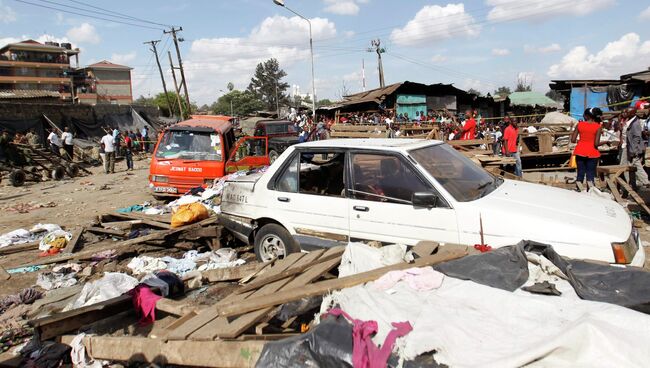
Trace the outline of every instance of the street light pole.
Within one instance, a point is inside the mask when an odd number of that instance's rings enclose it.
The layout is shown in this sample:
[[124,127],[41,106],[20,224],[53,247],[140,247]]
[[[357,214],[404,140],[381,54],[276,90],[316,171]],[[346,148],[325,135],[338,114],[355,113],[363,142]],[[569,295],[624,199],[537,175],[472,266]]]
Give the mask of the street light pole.
[[311,61],[311,68],[312,90],[312,118],[315,123],[316,117],[316,100],[315,87],[314,64],[313,44],[312,31],[312,25],[310,20],[285,5],[284,0],[272,0],[277,5],[283,7],[294,14],[307,22],[309,26],[309,38]]

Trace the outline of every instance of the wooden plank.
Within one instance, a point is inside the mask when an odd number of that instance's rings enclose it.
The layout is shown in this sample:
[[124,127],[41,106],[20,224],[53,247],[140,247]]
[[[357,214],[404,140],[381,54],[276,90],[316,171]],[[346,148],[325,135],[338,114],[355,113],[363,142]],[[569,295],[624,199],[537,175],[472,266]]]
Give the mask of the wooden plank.
[[[169,335],[169,339],[174,340],[183,340],[202,327],[214,320],[219,316],[218,312],[214,307],[204,310],[171,333]],[[298,259],[302,257],[302,253],[293,253],[283,260],[275,263],[268,271],[268,275],[284,271],[291,264]],[[245,297],[245,294],[237,294],[237,299]],[[231,294],[231,300],[236,301]],[[218,302],[215,307],[219,305]]]
[[0,264],[0,280],[8,280],[11,278],[11,274],[9,274]]
[[240,302],[219,306],[219,314],[226,317],[285,303],[306,297],[322,295],[333,290],[337,290],[354,286],[375,280],[383,275],[387,272],[395,270],[401,270],[413,267],[421,267],[433,265],[450,260],[459,258],[469,254],[466,246],[452,246],[448,245],[444,247],[441,247],[435,255],[420,258],[411,263],[400,263],[353,275],[341,278],[323,281],[305,286],[298,286],[302,283],[301,277],[306,276],[308,272],[305,273],[296,278],[284,288],[280,291],[272,294],[258,297],[252,297]]
[[[133,337],[85,336],[83,341],[87,354],[98,360],[106,360],[126,362],[128,361],[154,363],[163,366],[171,365],[205,367],[221,367],[225,368],[246,367],[254,367],[266,342],[261,340],[235,341],[171,341],[165,342],[160,339],[152,339],[144,337]],[[75,335],[67,335],[61,338],[61,343],[70,344]]]
[[[190,336],[190,339],[203,340],[210,340],[216,337],[227,338],[234,338],[256,323],[270,312],[272,308],[268,308],[251,313],[241,316],[233,321],[230,321],[226,318],[217,318],[205,325]],[[232,303],[240,302],[244,299],[253,296],[264,296],[275,292],[286,284],[287,280],[278,280],[266,284],[258,290],[247,293],[239,293],[240,299],[235,296],[225,301]],[[284,260],[275,266],[276,270],[273,274],[280,274],[290,267],[294,266],[298,267],[304,264],[308,264],[320,254],[310,254],[305,255],[301,253],[301,257],[293,257],[295,261],[288,259],[293,255],[290,255]],[[215,311],[218,317],[218,308],[219,303]]]
[[473,146],[477,145],[490,144],[491,142],[485,139],[476,139],[472,140],[454,140],[446,141],[447,144],[454,146]]
[[37,250],[39,246],[39,241],[35,241],[37,242],[32,242],[28,243],[11,245],[4,247],[0,248],[0,256],[5,255],[17,253],[25,251]]
[[385,125],[357,125],[339,124],[335,124],[330,127],[331,131],[350,132],[363,132],[379,130],[380,131],[385,131],[387,130]]
[[609,187],[610,191],[618,203],[622,204],[625,202],[622,197],[616,185],[612,179],[608,178],[609,179],[606,179],[607,186]]
[[81,227],[74,233],[72,238],[68,243],[64,249],[62,253],[74,253],[76,247],[82,235],[85,230],[85,227]]
[[149,215],[142,213],[133,212],[127,213],[114,212],[109,214],[110,216],[134,220],[148,220],[152,221],[165,223],[170,224],[171,222],[171,215]]
[[169,333],[197,315],[197,311],[191,311],[173,322],[164,329],[153,336],[149,336],[152,338],[166,339]]
[[265,265],[261,263],[249,263],[238,267],[220,268],[201,272],[203,278],[207,279],[210,282],[217,282],[239,280],[256,273]]
[[615,178],[621,186],[630,194],[635,201],[646,213],[650,215],[650,210],[643,199],[639,195],[636,191],[634,191],[632,187],[620,177]]
[[388,136],[386,132],[333,132],[329,135],[334,138],[385,138]]
[[126,237],[126,235],[124,231],[103,228],[101,227],[92,226],[87,228],[86,227],[86,231],[93,233],[99,234],[103,234],[108,235],[120,237]]

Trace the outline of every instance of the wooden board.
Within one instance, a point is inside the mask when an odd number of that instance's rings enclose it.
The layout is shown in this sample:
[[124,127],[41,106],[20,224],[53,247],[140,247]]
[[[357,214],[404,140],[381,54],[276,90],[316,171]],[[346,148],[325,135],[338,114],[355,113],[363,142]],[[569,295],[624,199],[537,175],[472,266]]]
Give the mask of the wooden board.
[[360,125],[338,124],[333,124],[330,129],[333,131],[348,132],[367,132],[376,130],[385,132],[387,130],[386,126],[382,124],[376,125]]
[[612,179],[608,178],[609,179],[606,179],[607,186],[609,187],[610,191],[618,203],[622,204],[625,202],[622,197],[616,185]]
[[110,235],[124,238],[126,235],[124,231],[103,228],[101,227],[92,226],[87,228],[86,227],[86,231],[93,233],[100,234]]
[[72,238],[68,243],[64,249],[62,253],[73,253],[85,229],[86,228],[82,227],[79,229],[74,233]]
[[201,272],[203,278],[207,279],[210,282],[217,282],[239,280],[244,278],[259,271],[264,265],[260,263],[250,263],[238,267],[220,268]]
[[335,138],[386,138],[388,135],[384,132],[378,132],[380,133],[374,132],[338,132],[334,131],[330,133],[330,137]]
[[630,195],[645,212],[650,215],[650,210],[643,199],[639,195],[636,191],[634,191],[632,187],[620,177],[615,178],[618,182]]
[[0,248],[0,256],[5,255],[17,253],[25,251],[37,250],[39,246],[39,241],[35,241],[37,242],[32,242],[28,243],[11,245],[4,247]]
[[[118,337],[98,336],[86,336],[83,341],[87,354],[95,359],[126,362],[130,361],[155,363],[161,366],[171,365],[205,367],[222,367],[226,368],[243,367],[254,367],[266,342],[261,340],[235,341],[171,341],[165,342],[160,339],[122,336]],[[61,343],[70,344],[75,336],[67,335],[61,338]]]

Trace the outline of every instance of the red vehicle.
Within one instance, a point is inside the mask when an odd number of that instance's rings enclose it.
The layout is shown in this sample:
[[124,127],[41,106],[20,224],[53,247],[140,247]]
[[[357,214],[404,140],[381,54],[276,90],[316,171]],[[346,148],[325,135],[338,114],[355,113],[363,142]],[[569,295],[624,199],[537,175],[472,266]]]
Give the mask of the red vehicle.
[[149,186],[155,197],[174,196],[182,195],[192,188],[211,184],[214,180],[232,172],[269,165],[268,148],[268,137],[243,137],[236,141],[233,127],[230,117],[201,115],[179,123],[168,128],[159,136],[150,165]]

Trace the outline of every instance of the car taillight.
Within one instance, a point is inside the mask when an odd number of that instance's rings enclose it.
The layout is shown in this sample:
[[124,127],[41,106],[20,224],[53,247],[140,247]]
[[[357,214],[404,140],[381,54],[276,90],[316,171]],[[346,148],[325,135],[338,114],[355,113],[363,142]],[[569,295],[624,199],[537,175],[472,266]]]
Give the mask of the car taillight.
[[152,175],[152,180],[150,181],[154,182],[167,183],[169,180],[170,179],[166,176],[154,175],[153,177]]

